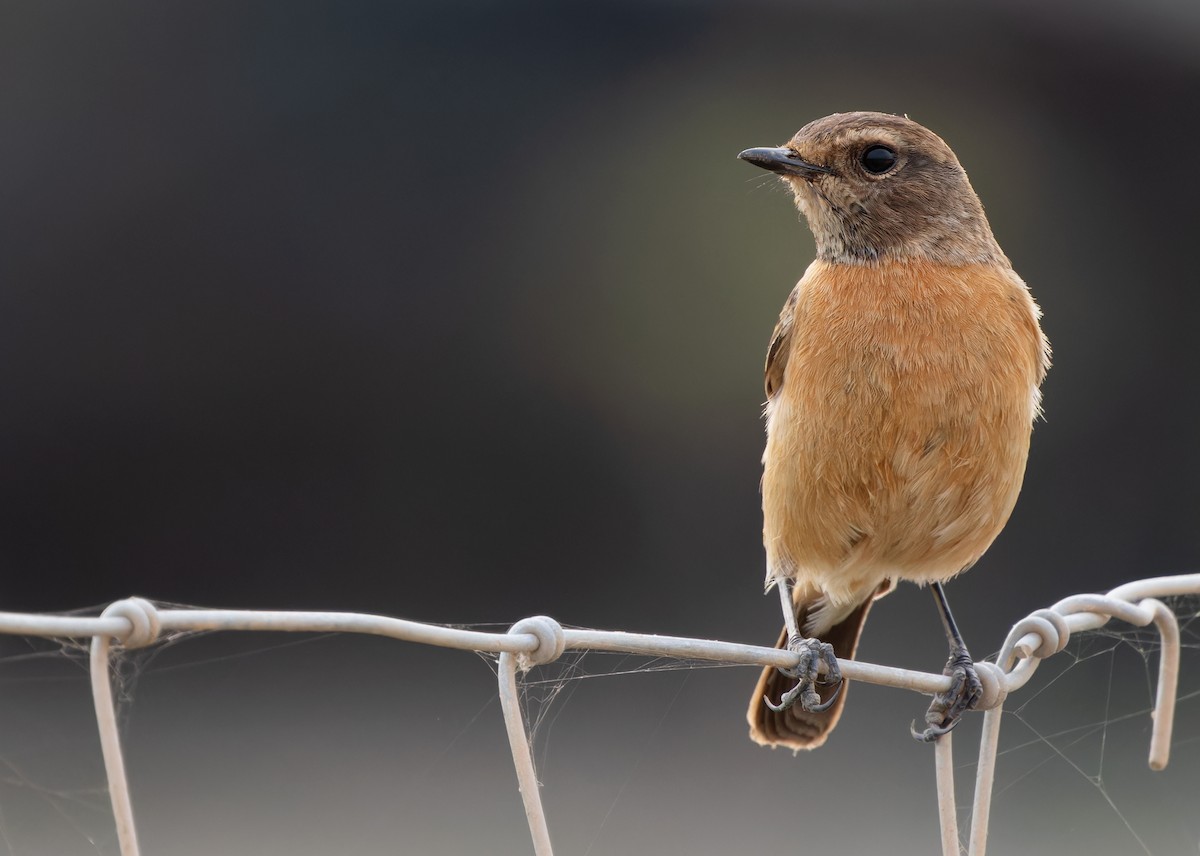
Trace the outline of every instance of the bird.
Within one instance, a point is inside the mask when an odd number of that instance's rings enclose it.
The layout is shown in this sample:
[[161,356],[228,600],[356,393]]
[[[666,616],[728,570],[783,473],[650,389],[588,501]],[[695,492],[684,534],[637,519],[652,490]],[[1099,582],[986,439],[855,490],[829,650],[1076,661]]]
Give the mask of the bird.
[[786,624],[777,646],[798,654],[796,668],[764,668],[747,711],[751,739],[762,745],[807,751],[823,744],[840,717],[846,699],[837,658],[853,659],[871,605],[903,580],[931,587],[951,650],[943,673],[951,678],[950,689],[935,696],[916,739],[935,742],[977,704],[982,690],[973,661],[949,608],[942,583],[975,565],[1009,520],[1024,478],[1033,423],[1041,414],[1041,384],[1050,365],[1050,346],[1040,326],[1041,310],[994,237],[981,203],[956,155],[938,135],[903,115],[862,111],[834,114],[808,123],[783,146],[746,149],[737,157],[779,176],[816,239],[816,257],[788,296],[770,340],[765,363],[766,437],[761,485],[767,590],[777,587]]

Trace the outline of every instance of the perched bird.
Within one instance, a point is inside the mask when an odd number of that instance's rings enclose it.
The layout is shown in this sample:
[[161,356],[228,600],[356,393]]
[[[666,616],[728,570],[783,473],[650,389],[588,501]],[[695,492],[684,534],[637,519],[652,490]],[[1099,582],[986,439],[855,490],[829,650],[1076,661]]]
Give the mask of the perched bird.
[[1049,365],[1049,346],[1039,326],[1040,310],[994,238],[977,195],[953,152],[938,135],[903,116],[855,111],[812,121],[782,147],[746,149],[738,157],[779,175],[815,236],[817,256],[787,299],[769,345],[765,369],[767,438],[762,483],[767,587],[778,586],[786,623],[779,645],[800,655],[796,670],[765,669],[749,707],[750,735],[757,743],[809,750],[822,744],[838,720],[845,697],[836,658],[852,658],[870,605],[903,579],[932,586],[952,650],[945,672],[953,678],[951,690],[934,698],[918,739],[935,740],[977,703],[981,686],[940,584],[974,565],[1008,521],[1023,480],[1033,419],[1041,412],[1039,386]]

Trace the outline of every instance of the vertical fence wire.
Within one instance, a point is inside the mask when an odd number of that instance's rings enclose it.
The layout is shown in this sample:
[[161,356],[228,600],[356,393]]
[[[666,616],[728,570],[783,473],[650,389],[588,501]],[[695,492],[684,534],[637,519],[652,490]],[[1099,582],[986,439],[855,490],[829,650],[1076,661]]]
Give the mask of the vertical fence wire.
[[90,677],[97,724],[121,856],[140,856],[131,799],[122,751],[112,690],[110,670],[110,640],[108,636],[99,635],[92,637],[90,649]]
[[940,828],[943,856],[960,856],[959,838],[955,795],[952,733],[945,733],[935,743],[935,764]]

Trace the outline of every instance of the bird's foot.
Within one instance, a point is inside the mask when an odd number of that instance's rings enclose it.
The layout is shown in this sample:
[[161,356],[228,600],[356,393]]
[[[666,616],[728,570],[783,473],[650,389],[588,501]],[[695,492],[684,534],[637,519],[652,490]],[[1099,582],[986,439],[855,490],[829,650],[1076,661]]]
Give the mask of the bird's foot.
[[[787,649],[799,656],[799,661],[793,669],[779,668],[779,672],[799,680],[795,687],[783,694],[779,706],[764,697],[767,707],[776,712],[786,711],[798,702],[804,711],[817,713],[830,709],[840,693],[843,680],[832,645],[816,639],[807,639],[796,636],[790,636]],[[830,698],[823,702],[816,688],[818,684],[824,685],[835,684],[836,688]],[[819,674],[818,666],[822,662],[828,667],[823,680]]]
[[970,656],[965,648],[953,649],[943,673],[953,679],[950,689],[936,695],[925,716],[926,730],[919,732],[914,726],[910,728],[913,737],[922,742],[933,742],[943,735],[949,733],[958,723],[964,713],[975,708],[982,695],[982,685]]

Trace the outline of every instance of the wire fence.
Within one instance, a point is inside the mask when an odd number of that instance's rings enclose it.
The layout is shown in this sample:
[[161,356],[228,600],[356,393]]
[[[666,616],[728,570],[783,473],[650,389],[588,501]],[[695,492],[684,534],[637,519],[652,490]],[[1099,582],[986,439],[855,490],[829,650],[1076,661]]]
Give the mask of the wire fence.
[[[167,632],[204,631],[339,632],[365,634],[466,651],[499,654],[499,694],[514,765],[536,856],[552,856],[553,852],[518,691],[521,674],[554,661],[568,651],[603,651],[746,665],[794,667],[797,656],[785,650],[720,641],[597,630],[565,629],[551,617],[539,616],[519,620],[507,633],[479,632],[361,613],[282,611],[163,609],[140,597],[113,602],[99,617],[11,613],[0,613],[0,634],[54,638],[90,638],[90,675],[96,718],[121,856],[140,856],[112,689],[113,643],[130,650],[155,645]],[[1125,584],[1105,594],[1084,594],[1068,597],[1019,621],[1010,631],[995,662],[976,663],[984,691],[979,708],[985,711],[977,768],[968,854],[985,855],[1002,709],[1007,696],[1028,684],[1040,661],[1064,650],[1072,633],[1098,629],[1114,619],[1139,627],[1154,626],[1160,638],[1158,675],[1149,754],[1150,768],[1162,771],[1169,759],[1180,658],[1180,630],[1174,613],[1158,598],[1200,594],[1200,574],[1151,578]],[[838,661],[844,677],[931,695],[949,688],[950,679],[943,675],[846,660]],[[937,740],[934,752],[943,856],[960,856],[953,774],[952,734]]]

